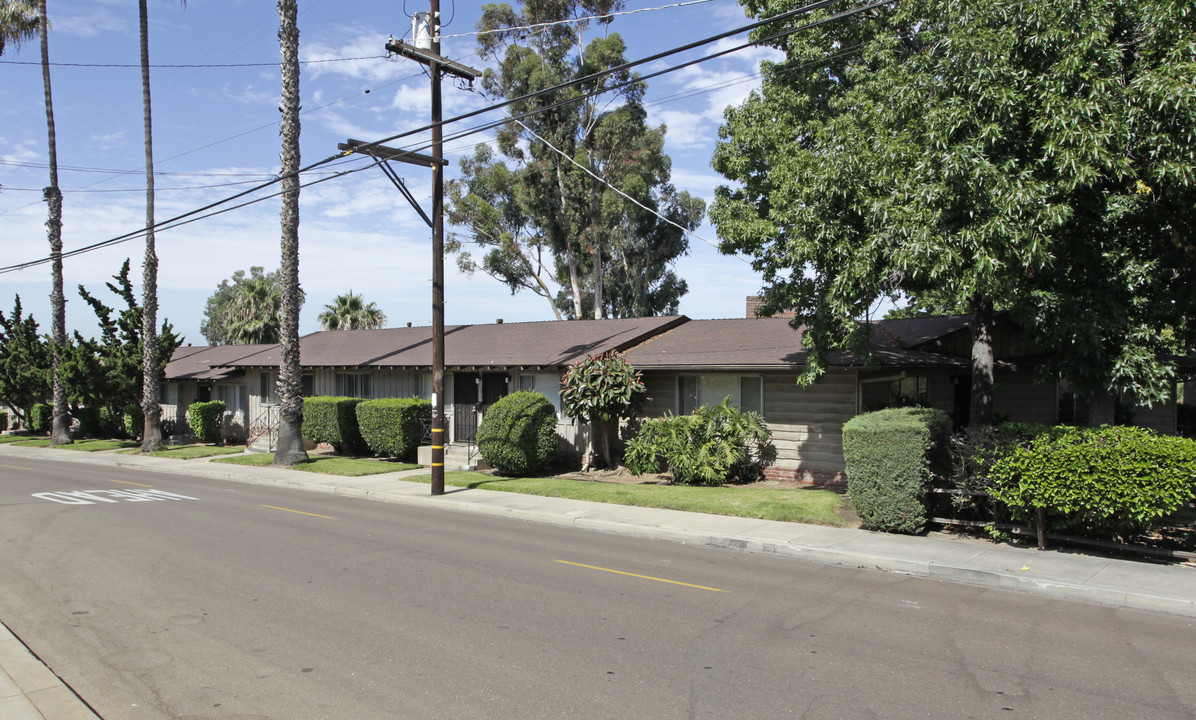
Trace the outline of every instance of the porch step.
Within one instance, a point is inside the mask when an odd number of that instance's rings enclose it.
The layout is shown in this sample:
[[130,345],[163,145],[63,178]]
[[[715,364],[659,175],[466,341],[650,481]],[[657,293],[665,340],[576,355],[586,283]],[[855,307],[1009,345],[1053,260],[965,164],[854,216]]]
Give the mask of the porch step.
[[[478,453],[476,447],[458,443],[447,445],[445,451],[445,470],[480,470],[489,468]],[[431,467],[432,448],[429,444],[417,448],[417,463],[426,467]],[[472,449],[472,459],[469,457]]]

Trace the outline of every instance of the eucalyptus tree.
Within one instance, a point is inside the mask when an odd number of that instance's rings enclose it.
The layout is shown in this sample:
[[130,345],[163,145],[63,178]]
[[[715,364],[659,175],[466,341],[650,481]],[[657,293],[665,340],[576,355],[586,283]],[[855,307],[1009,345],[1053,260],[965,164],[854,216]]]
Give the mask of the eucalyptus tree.
[[[1005,3],[994,0],[909,0],[832,24],[768,41],[786,55],[783,61],[763,66],[763,86],[741,106],[728,111],[712,164],[733,183],[718,189],[711,213],[725,252],[746,252],[765,279],[765,310],[795,308],[811,356],[803,380],[816,380],[832,350],[865,350],[861,320],[879,295],[907,293],[933,299],[933,305],[966,307],[973,315],[972,424],[991,423],[993,307],[1009,306],[1039,344],[1055,353],[1050,370],[1109,410],[1096,417],[1111,420],[1110,393],[1127,393],[1140,401],[1161,400],[1170,391],[1169,343],[1191,348],[1196,291],[1190,281],[1196,187],[1196,70],[1196,14],[1186,2]],[[792,0],[747,0],[748,13],[764,18],[794,7]],[[785,27],[773,25],[758,30],[760,37],[774,36]]]
[[[462,249],[460,234],[453,237],[463,270],[484,270],[516,292],[528,290],[547,299],[557,318],[652,313],[670,309],[685,288],[672,271],[673,261],[688,249],[684,230],[658,232],[658,214],[682,219],[684,228],[691,231],[704,213],[704,204],[671,186],[669,160],[662,152],[665,127],[648,127],[643,106],[644,86],[626,69],[512,104],[511,115],[538,110],[536,115],[508,121],[498,132],[497,148],[505,160],[496,160],[492,150],[483,148],[462,163],[463,177],[450,186],[449,221],[469,230],[467,238],[484,252],[480,261]],[[486,5],[479,23],[479,54],[499,66],[483,75],[482,88],[490,99],[513,99],[623,65],[625,45],[619,34],[600,32],[591,40],[585,36],[593,23],[604,28],[611,19],[573,21],[621,9],[621,0],[561,0],[549,3],[527,2],[517,11],[507,4]],[[634,277],[607,282],[611,272]]]
[[387,321],[385,313],[373,302],[366,303],[362,295],[353,293],[351,289],[347,294],[337,296],[332,303],[325,305],[325,310],[318,315],[318,322],[323,330],[371,330],[384,327]]
[[303,298],[299,285],[299,180],[300,156],[299,31],[297,25],[297,0],[278,0],[282,87],[280,108],[282,115],[281,181],[282,195],[280,220],[281,224],[280,311],[280,363],[278,384],[280,407],[279,435],[274,460],[274,465],[286,467],[307,460],[302,433],[303,413],[302,380],[299,352],[299,313]]

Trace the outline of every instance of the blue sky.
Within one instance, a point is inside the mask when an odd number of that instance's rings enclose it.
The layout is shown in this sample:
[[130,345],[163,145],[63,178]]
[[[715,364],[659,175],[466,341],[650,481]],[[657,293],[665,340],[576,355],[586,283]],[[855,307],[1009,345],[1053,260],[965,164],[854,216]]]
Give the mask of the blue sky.
[[[191,211],[272,177],[279,169],[277,16],[274,3],[263,0],[201,0],[187,4],[150,0],[151,65],[250,65],[238,67],[152,69],[158,221]],[[64,192],[64,248],[68,251],[144,227],[144,178],[136,3],[126,0],[49,0],[51,63],[131,67],[54,66],[52,74],[61,186]],[[427,124],[430,110],[428,80],[415,62],[383,59],[386,37],[410,35],[408,13],[427,8],[412,2],[300,0],[301,60],[314,61],[301,67],[303,164],[329,157],[347,137],[370,141]],[[308,298],[301,314],[301,332],[317,330],[316,316],[333,297],[350,289],[382,307],[392,326],[430,324],[430,232],[377,168],[330,179],[301,191],[300,277]],[[221,280],[252,265],[279,266],[278,199],[268,200],[157,234],[161,312],[191,344],[205,344],[199,330],[204,304]],[[6,52],[0,67],[0,266],[38,259],[48,255],[41,188],[48,183],[45,115],[36,41]],[[651,80],[646,94],[650,123],[665,124],[674,185],[709,201],[721,178],[708,166],[725,106],[741,102],[758,84],[757,68],[773,51],[745,50]],[[744,259],[718,254],[714,229],[707,222],[676,269],[690,284],[680,312],[695,318],[742,317],[745,296],[757,292],[761,280]],[[628,59],[640,58],[748,23],[735,0],[712,0],[706,3],[619,16],[608,29],[625,37]],[[552,320],[546,301],[527,292],[516,295],[483,274],[461,275],[450,258],[445,292],[447,324]],[[128,256],[139,288],[144,241],[136,240],[65,260],[69,328],[95,334],[93,315],[74,290],[80,282],[96,293]],[[0,275],[0,310],[9,313],[14,293],[49,332],[49,266]],[[451,37],[473,31],[481,6],[443,0],[445,55],[480,68],[473,36]],[[484,107],[483,99],[445,82],[445,117]],[[417,199],[430,209],[431,172],[412,166],[397,166]],[[458,160],[488,136],[476,136],[446,144],[450,178],[456,177]],[[740,43],[738,38],[641,68],[647,72]],[[671,5],[668,0],[631,0],[628,10]],[[364,158],[320,171],[359,169]],[[495,112],[470,123],[500,118]]]

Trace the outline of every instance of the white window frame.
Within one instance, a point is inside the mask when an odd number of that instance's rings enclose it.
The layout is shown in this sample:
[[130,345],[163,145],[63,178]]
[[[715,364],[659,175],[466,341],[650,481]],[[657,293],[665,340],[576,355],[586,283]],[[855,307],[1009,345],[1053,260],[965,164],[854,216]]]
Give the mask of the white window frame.
[[[346,372],[335,374],[334,380],[335,396],[352,397],[368,399],[372,398],[372,373],[366,372]],[[351,377],[352,392],[347,392],[350,382]]]

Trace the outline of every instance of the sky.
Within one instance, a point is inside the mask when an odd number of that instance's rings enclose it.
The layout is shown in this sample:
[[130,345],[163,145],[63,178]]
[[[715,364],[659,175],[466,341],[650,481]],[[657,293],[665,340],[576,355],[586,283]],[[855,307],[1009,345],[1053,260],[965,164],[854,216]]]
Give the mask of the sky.
[[[279,54],[276,3],[260,0],[149,1],[157,221],[195,210],[268,180],[279,172]],[[145,226],[144,153],[136,2],[129,0],[49,0],[50,55],[60,183],[64,196],[64,252],[113,238]],[[391,326],[431,324],[431,231],[369,159],[357,156],[323,166],[307,176],[300,197],[300,283],[307,295],[299,323],[302,334],[318,330],[317,315],[338,295],[351,290],[383,309]],[[411,38],[409,13],[428,9],[410,2],[299,0],[302,115],[301,154],[304,165],[332,156],[346,139],[376,140],[425,125],[430,119],[429,80],[415,61],[384,57],[387,36]],[[192,345],[207,344],[200,332],[205,302],[224,278],[252,266],[279,267],[279,200],[271,198],[158,233],[160,314]],[[0,57],[0,266],[38,260],[49,255],[41,189],[48,184],[48,149],[37,39]],[[759,62],[779,56],[768,49],[749,48],[650,80],[645,98],[650,124],[665,124],[674,186],[710,202],[723,179],[709,165],[726,106],[740,104],[758,84]],[[735,0],[714,0],[672,8],[673,0],[629,0],[626,9],[646,11],[616,17],[606,31],[623,35],[628,60],[641,58],[750,23]],[[704,221],[675,269],[690,285],[679,311],[692,318],[743,317],[746,296],[758,293],[762,281],[745,258],[718,253],[715,229]],[[467,277],[446,259],[446,324],[552,320],[547,301],[526,291],[516,295],[481,272]],[[94,316],[75,289],[81,284],[113,306],[116,299],[102,287],[129,257],[139,296],[145,240],[139,238],[64,260],[68,329],[96,335]],[[0,312],[10,313],[14,294],[49,333],[50,266],[40,266],[0,275]],[[443,0],[443,55],[482,70],[473,33],[482,4]],[[443,95],[445,118],[487,106],[481,96],[446,78]],[[431,208],[431,171],[411,164],[395,168],[426,211]],[[459,176],[459,160],[493,135],[481,134],[445,143],[449,179]],[[638,68],[644,74],[740,44],[742,35]],[[446,134],[502,117],[498,111],[446,128]],[[265,197],[277,187],[237,202]],[[587,37],[603,31],[591,25]]]

